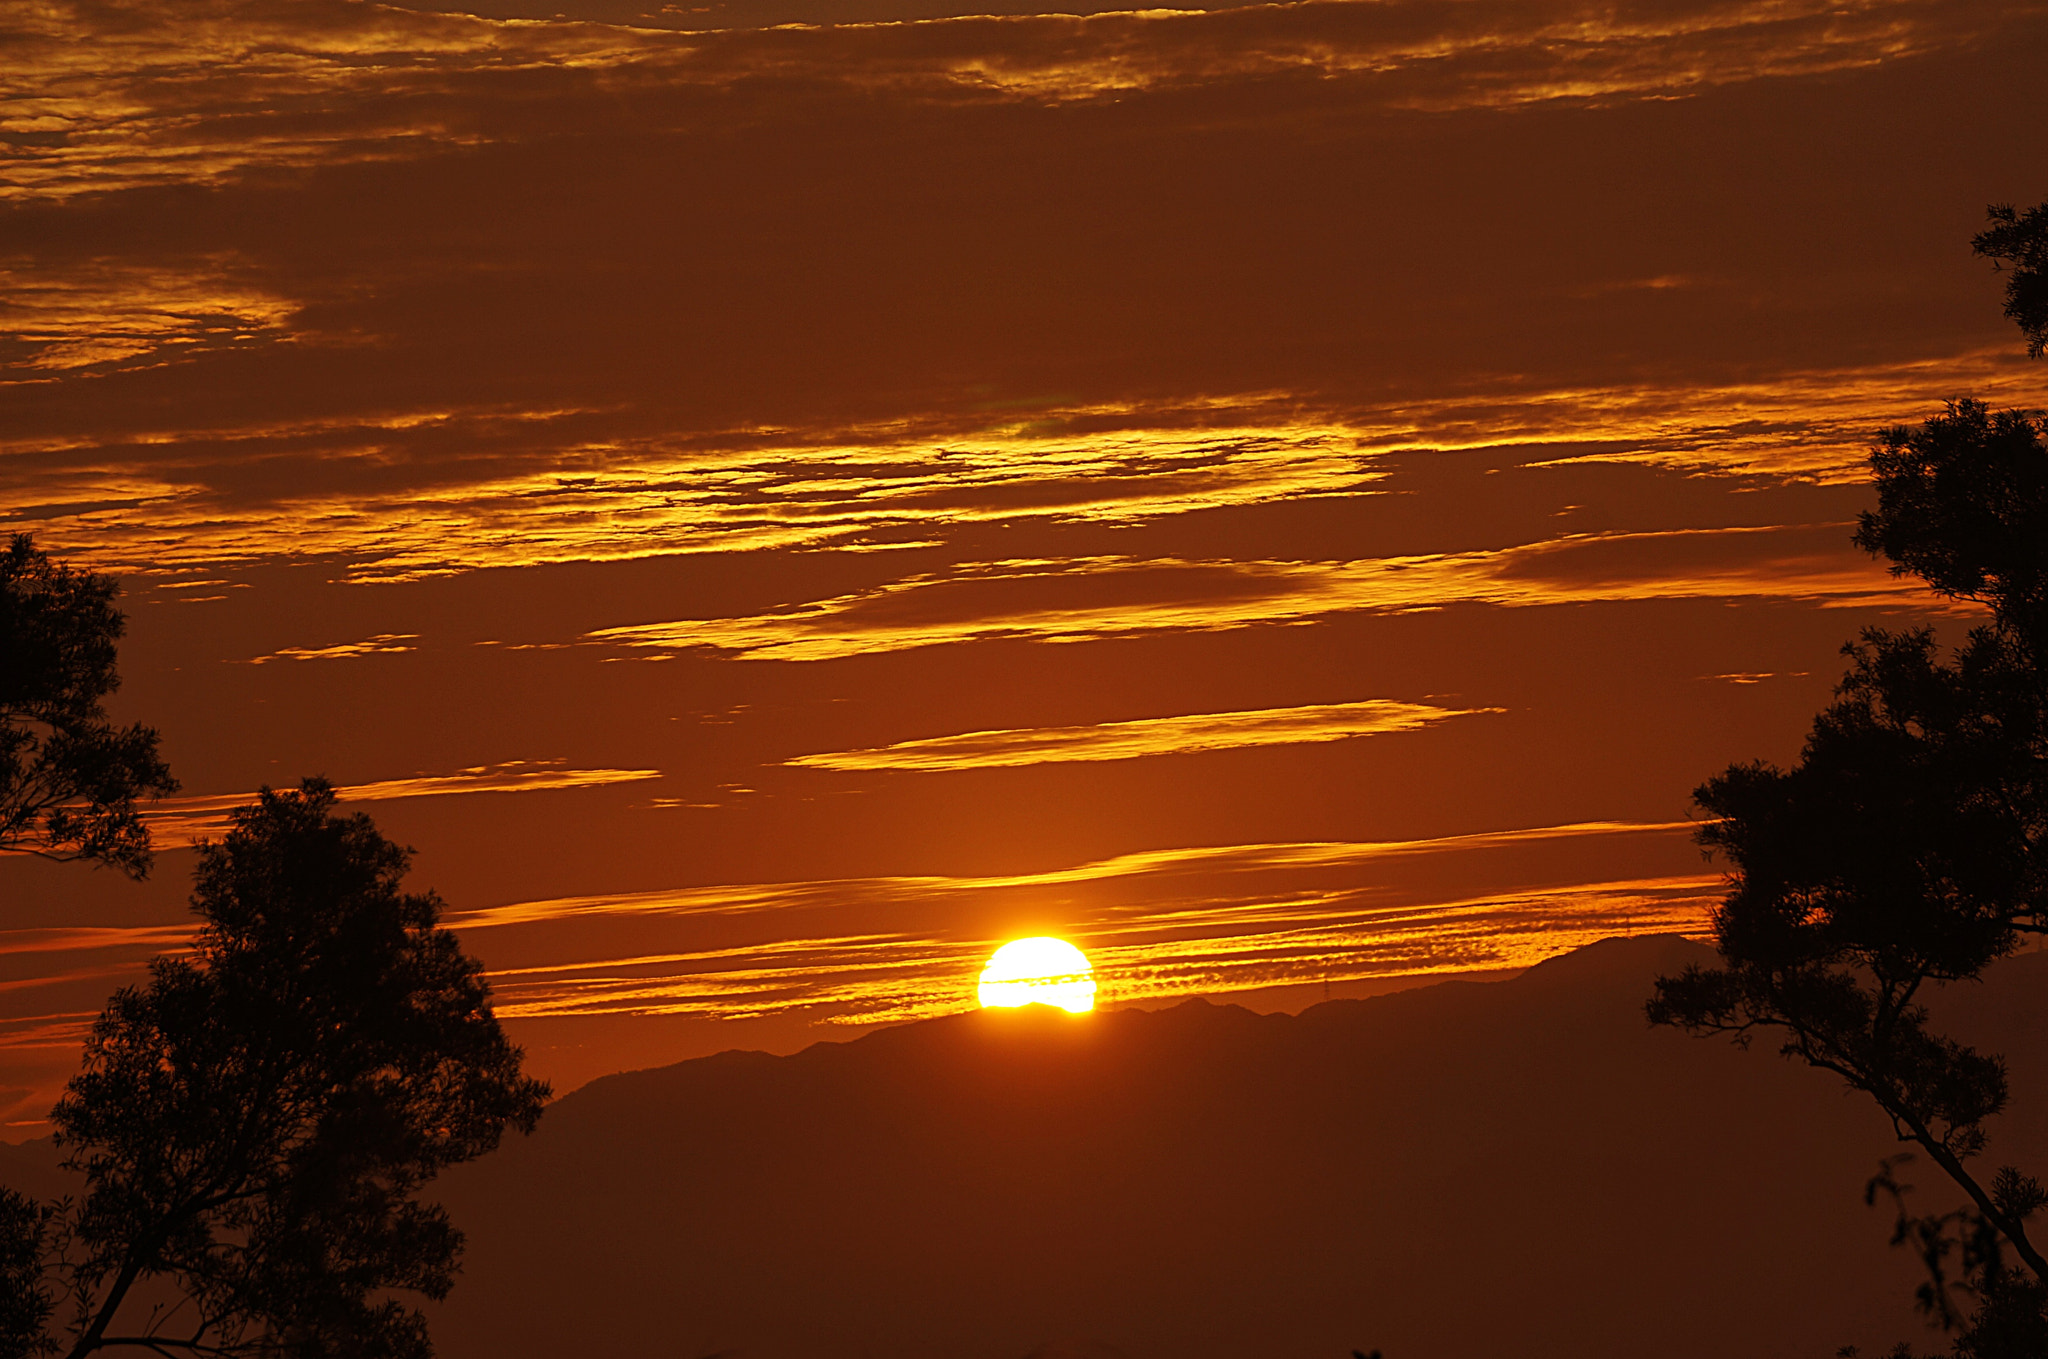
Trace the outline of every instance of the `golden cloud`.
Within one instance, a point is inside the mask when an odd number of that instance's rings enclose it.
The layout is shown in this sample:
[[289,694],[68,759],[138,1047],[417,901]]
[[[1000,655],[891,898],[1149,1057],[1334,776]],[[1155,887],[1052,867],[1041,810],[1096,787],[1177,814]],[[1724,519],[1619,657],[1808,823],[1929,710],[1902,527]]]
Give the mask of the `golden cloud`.
[[[1716,875],[1618,875],[1575,880],[1587,859],[1684,854],[1692,824],[1595,821],[1401,841],[1261,843],[1148,850],[1033,873],[900,876],[712,886],[534,900],[448,914],[451,928],[492,933],[471,946],[501,963],[489,973],[501,1017],[690,1013],[719,1019],[793,1013],[840,1024],[899,1022],[967,1008],[980,963],[999,941],[977,925],[1013,903],[1051,903],[1075,923],[1067,933],[1089,953],[1109,1002],[1235,992],[1274,985],[1354,981],[1523,967],[1616,933],[1701,932],[1721,885]],[[23,929],[0,934],[0,953],[78,954],[63,976],[27,980],[21,989],[134,975],[149,954],[186,947],[191,926]],[[0,1016],[0,1049],[74,1049],[93,1011]],[[714,939],[681,948],[602,953],[608,931],[658,923],[657,937],[675,935],[691,920],[715,919]],[[1473,871],[1513,884],[1494,890],[1470,890]],[[1438,881],[1464,883],[1464,890],[1436,891]],[[522,966],[522,948],[543,961]]]
[[904,905],[982,897],[1001,892],[1130,879],[1160,882],[1195,877],[1236,880],[1277,870],[1304,871],[1352,867],[1421,856],[1492,851],[1589,839],[1668,836],[1697,829],[1693,823],[1594,821],[1398,841],[1356,842],[1281,842],[1139,851],[1068,867],[1031,873],[961,876],[880,877],[731,885],[561,897],[458,912],[448,917],[452,927],[473,929],[542,924],[589,917],[655,915],[732,916],[762,913],[784,917],[795,911],[842,906],[849,903]]
[[61,271],[0,268],[0,332],[7,344],[0,352],[0,367],[64,370],[118,363],[129,366],[178,358],[263,337],[283,338],[297,304],[239,278],[225,259],[202,260],[179,267],[147,266],[92,258]]
[[783,611],[749,616],[621,626],[591,632],[591,641],[669,651],[698,647],[755,660],[818,661],[891,650],[995,639],[1071,642],[1157,631],[1214,631],[1266,624],[1298,624],[1336,613],[1412,611],[1465,603],[1520,607],[1603,601],[1709,598],[1787,598],[1833,606],[1934,604],[1933,596],[1852,550],[1846,525],[1573,535],[1500,550],[1331,562],[1194,560],[1111,557],[971,563]]
[[510,79],[536,67],[565,71],[618,62],[649,46],[646,35],[595,25],[531,25],[420,13],[350,0],[188,0],[97,4],[61,1],[24,8],[9,17],[11,100],[0,130],[14,151],[0,198],[52,198],[157,184],[214,183],[254,167],[407,158],[480,139],[461,117],[422,117],[414,101],[478,74]]
[[[1682,388],[1651,385],[1484,392],[1304,417],[1297,396],[1253,392],[1194,401],[1045,407],[1005,427],[938,413],[866,429],[732,430],[692,438],[594,433],[589,411],[488,408],[237,430],[167,431],[102,443],[1,440],[0,500],[33,509],[46,548],[107,568],[147,569],[169,560],[212,571],[285,558],[337,557],[358,581],[396,581],[492,567],[689,553],[800,548],[869,551],[928,545],[961,525],[1039,521],[1137,523],[1223,507],[1379,493],[1389,456],[1421,451],[1513,447],[1524,466],[1627,462],[1688,472],[1859,481],[1872,431],[1963,388],[1993,402],[2030,400],[2038,394],[2022,361],[1999,349],[1932,361],[1788,374],[1767,382]],[[373,467],[396,488],[241,499],[215,482],[241,463],[286,456],[317,456],[323,468]],[[489,450],[474,472],[437,454],[452,446]],[[408,466],[432,484],[405,485]]]
[[[545,469],[497,479],[454,476],[450,484],[380,496],[304,497],[237,510],[165,466],[162,445],[152,445],[146,470],[113,450],[71,456],[68,474],[12,488],[14,498],[81,504],[78,514],[45,514],[44,541],[63,548],[73,541],[96,563],[144,566],[175,556],[184,563],[246,564],[283,556],[330,555],[353,560],[357,580],[397,580],[481,567],[695,552],[820,547],[871,550],[918,546],[938,526],[1037,518],[1129,522],[1211,508],[1309,496],[1363,493],[1377,476],[1352,431],[1310,424],[1248,428],[1172,428],[1191,411],[1163,411],[1168,428],[1107,430],[1082,438],[973,434],[915,442],[806,446],[747,434],[742,447],[667,452],[633,444],[550,451]],[[396,461],[379,447],[474,430],[476,439],[497,439],[514,416],[478,413],[347,431],[365,458]],[[533,438],[546,441],[565,412],[530,416]],[[298,431],[237,436],[236,443],[291,442]],[[1064,413],[1074,420],[1104,413],[1091,410]]]
[[401,643],[417,640],[419,634],[375,634],[368,639],[316,648],[286,647],[252,658],[246,663],[260,665],[280,660],[297,661],[346,658],[376,654],[407,653],[418,649]]
[[[336,787],[336,797],[342,803],[481,793],[516,793],[597,787],[661,777],[661,770],[575,769],[560,767],[561,761],[517,761],[471,768],[447,775],[423,775]],[[253,804],[254,793],[179,796],[162,800],[142,813],[153,835],[169,839],[186,839],[225,832],[230,811]]]
[[1345,703],[1205,713],[1074,726],[989,730],[898,742],[883,747],[802,755],[784,761],[785,765],[841,771],[937,771],[1018,766],[1059,762],[1118,760],[1271,745],[1330,742],[1360,736],[1415,730],[1458,716],[1505,711],[1495,708],[1458,710],[1391,700],[1365,700]]
[[107,927],[48,927],[0,931],[0,956],[93,951],[106,949],[155,951],[183,946],[195,931],[195,926],[176,925],[172,926]]
[[[954,920],[963,907],[1009,896],[1038,899],[1049,887],[1077,891],[1094,904],[1070,936],[1089,953],[1109,999],[1155,999],[1329,980],[1336,982],[1521,967],[1615,933],[1702,932],[1722,884],[1717,874],[1690,874],[1559,882],[1447,898],[1389,889],[1387,868],[1396,861],[1479,857],[1591,839],[1654,844],[1696,829],[1689,823],[1594,822],[1400,842],[1259,844],[1150,851],[1034,874],[872,879],[749,885],[553,899],[462,913],[449,922],[459,929],[539,928],[576,920],[586,939],[592,920],[653,915],[727,917],[721,934],[760,932],[761,938],[697,949],[504,967],[490,973],[506,1017],[618,1013],[674,1013],[736,1018],[796,1012],[845,1023],[898,1022],[969,1007],[971,978],[998,939],[916,927],[917,920]],[[911,927],[886,931],[831,928],[854,915],[907,920]]]
[[1319,0],[1204,12],[1164,10],[680,33],[565,22],[496,21],[339,0],[188,0],[99,4],[60,0],[27,8],[10,22],[11,112],[0,128],[17,150],[0,196],[49,198],[161,183],[212,183],[254,169],[404,158],[538,132],[522,116],[552,77],[559,125],[585,103],[629,99],[660,115],[648,92],[833,86],[928,102],[1097,100],[1209,85],[1309,78],[1358,84],[1361,98],[1385,108],[1430,110],[1678,96],[1737,82],[1853,69],[1973,44],[2029,13],[2024,0],[1772,0],[1631,8],[1575,3],[1347,3]]
[[[1633,933],[1703,933],[1718,895],[1719,880],[1710,874],[1595,883],[1381,911],[1335,902],[1326,913],[1299,907],[1240,912],[1233,921],[1180,919],[1181,936],[1134,924],[1074,933],[1093,963],[1106,1002],[1168,999],[1327,981],[1334,984],[1522,968],[1600,939]],[[972,1007],[971,980],[999,939],[959,941],[900,932],[822,937],[804,936],[755,945],[555,964],[490,972],[498,1013],[506,1018],[611,1014],[682,1014],[739,1019],[800,1012],[833,1023],[905,1022]]]

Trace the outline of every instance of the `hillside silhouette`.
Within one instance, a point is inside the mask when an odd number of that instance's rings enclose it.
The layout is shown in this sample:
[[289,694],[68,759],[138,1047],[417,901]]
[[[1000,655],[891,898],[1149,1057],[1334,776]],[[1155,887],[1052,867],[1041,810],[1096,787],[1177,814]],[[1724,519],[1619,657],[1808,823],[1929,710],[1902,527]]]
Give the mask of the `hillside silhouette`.
[[[1909,1303],[1916,1272],[1859,1193],[1880,1158],[1899,1150],[1878,1114],[1776,1056],[1645,1028],[1641,1005],[1654,976],[1708,956],[1699,944],[1659,938],[1605,941],[1499,983],[1451,983],[1282,1016],[1205,1003],[1073,1017],[1041,1008],[961,1014],[781,1057],[739,1052],[601,1079],[554,1104],[536,1135],[446,1179],[442,1195],[471,1235],[463,1280],[434,1320],[438,1351],[452,1359],[591,1350],[680,1357],[839,1354],[1004,1359],[1040,1354],[1339,1356],[1378,1346],[1394,1359],[1460,1356],[1812,1355],[1923,1337]],[[1945,1021],[2011,1060],[2016,1109],[1994,1128],[1994,1155],[2038,1155],[2047,1054],[2039,1000],[2048,960],[2030,954],[1938,1002]],[[1946,1201],[1940,1177],[1924,1166],[1915,1179],[1929,1208]]]

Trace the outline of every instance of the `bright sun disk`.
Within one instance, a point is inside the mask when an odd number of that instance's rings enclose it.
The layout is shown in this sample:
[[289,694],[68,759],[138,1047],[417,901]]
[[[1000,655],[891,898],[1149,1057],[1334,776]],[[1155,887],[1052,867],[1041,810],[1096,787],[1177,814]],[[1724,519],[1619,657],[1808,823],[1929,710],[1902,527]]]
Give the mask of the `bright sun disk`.
[[1030,937],[1006,943],[991,956],[979,977],[978,997],[982,1007],[1013,1007],[1036,1003],[1056,1006],[1073,1013],[1085,1013],[1093,1009],[1097,988],[1090,963],[1078,947],[1054,937]]

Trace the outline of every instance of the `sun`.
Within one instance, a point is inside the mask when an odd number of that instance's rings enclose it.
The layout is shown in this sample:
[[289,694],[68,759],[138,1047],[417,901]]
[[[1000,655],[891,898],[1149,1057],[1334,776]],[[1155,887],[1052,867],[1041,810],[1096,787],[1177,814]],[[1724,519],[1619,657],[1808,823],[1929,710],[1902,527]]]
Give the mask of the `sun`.
[[1041,936],[1016,940],[1002,946],[992,955],[979,976],[978,998],[982,1007],[1014,1007],[1037,1003],[1055,1006],[1076,1014],[1092,1011],[1097,990],[1089,961],[1077,947],[1061,939]]

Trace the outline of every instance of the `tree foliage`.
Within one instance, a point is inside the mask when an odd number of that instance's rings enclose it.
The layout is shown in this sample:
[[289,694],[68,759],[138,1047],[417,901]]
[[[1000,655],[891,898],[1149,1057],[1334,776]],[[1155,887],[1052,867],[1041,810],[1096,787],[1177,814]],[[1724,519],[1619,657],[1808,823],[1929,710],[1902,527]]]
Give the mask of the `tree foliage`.
[[45,1284],[42,1256],[49,1211],[28,1197],[10,1189],[0,1188],[0,1356],[25,1356],[45,1351],[44,1329],[52,1309],[52,1300]]
[[1980,602],[1992,610],[1992,634],[2006,644],[2036,648],[2048,633],[2048,545],[2042,541],[2042,526],[2048,523],[2048,462],[2041,455],[2044,426],[2039,412],[1992,412],[1979,402],[1952,402],[1947,413],[1917,426],[1886,430],[1871,455],[1880,507],[1860,516],[1857,545],[1891,560],[1893,573],[1918,575],[1943,596]]
[[[381,837],[366,816],[333,816],[333,789],[314,778],[235,813],[224,841],[202,847],[192,903],[203,924],[191,955],[156,958],[147,983],[117,992],[91,1032],[81,1070],[52,1114],[70,1169],[83,1175],[84,1196],[57,1224],[47,1268],[72,1315],[60,1351],[73,1358],[124,1347],[166,1355],[257,1355],[287,1359],[422,1359],[431,1353],[423,1316],[391,1290],[442,1298],[451,1286],[462,1238],[441,1207],[419,1203],[416,1193],[442,1169],[490,1151],[508,1127],[531,1130],[548,1090],[528,1077],[490,1010],[479,966],[438,923],[439,898],[400,890],[409,853]],[[175,1305],[144,1307],[137,1287],[153,1279],[175,1291]]]
[[126,622],[112,603],[118,587],[111,577],[54,563],[24,535],[15,535],[0,557],[0,849],[115,866],[140,878],[151,862],[149,834],[135,809],[136,798],[174,793],[178,785],[157,753],[157,732],[139,724],[119,728],[108,719],[102,701],[119,687],[115,648]]
[[[1851,665],[1790,770],[1759,763],[1733,766],[1695,791],[1710,818],[1699,839],[1731,865],[1730,890],[1713,918],[1722,965],[1660,980],[1649,1018],[1697,1033],[1775,1034],[1782,1053],[1834,1073],[1878,1103],[1901,1140],[1915,1145],[1969,1197],[1961,1213],[1914,1217],[1889,1169],[1872,1184],[1899,1205],[1898,1243],[1915,1245],[1931,1274],[1921,1302],[1938,1321],[1961,1330],[1954,1353],[1980,1359],[2042,1354],[2048,1265],[2027,1224],[2048,1199],[2039,1183],[2010,1166],[1986,1177],[1969,1164],[1986,1146],[1985,1122],[2005,1107],[2009,1092],[2003,1062],[1932,1030],[1925,1000],[1940,985],[1973,978],[2048,929],[2048,420],[1961,400],[1919,427],[1887,430],[1872,453],[1879,507],[1862,515],[1855,541],[1948,598],[1980,605],[1989,615],[1951,652],[1928,630],[1870,630],[1845,649]],[[1969,1317],[1950,1303],[1951,1286],[1977,1298]],[[2048,222],[2038,208],[2022,219],[1994,209],[1994,223]]]
[[1996,205],[1988,211],[1993,225],[1973,241],[1976,252],[2012,269],[2007,281],[2005,314],[2020,327],[2027,340],[2029,356],[2039,358],[2048,346],[2048,201],[2020,213],[2010,205]]

